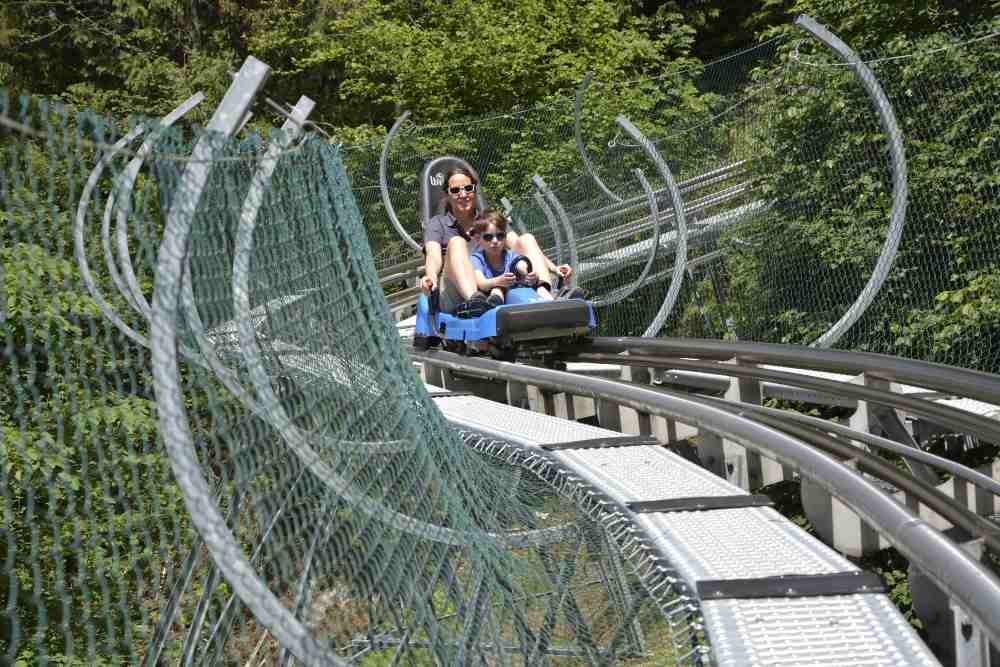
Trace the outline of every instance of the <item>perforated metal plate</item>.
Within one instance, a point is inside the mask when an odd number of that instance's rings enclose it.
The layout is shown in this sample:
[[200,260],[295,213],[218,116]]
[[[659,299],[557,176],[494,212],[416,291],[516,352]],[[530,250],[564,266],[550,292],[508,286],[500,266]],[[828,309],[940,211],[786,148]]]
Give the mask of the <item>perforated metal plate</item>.
[[591,450],[558,452],[559,458],[586,471],[589,481],[602,487],[610,495],[623,502],[653,500],[699,496],[740,495],[746,492],[662,447],[634,447],[611,450]]
[[455,398],[445,397],[434,399],[448,420],[467,428],[523,444],[535,444],[590,439],[622,435],[613,431],[553,417],[539,413],[523,410],[477,397],[464,396]]
[[770,508],[743,508],[695,513],[668,513],[643,515],[637,520],[654,535],[662,548],[685,565],[683,574],[687,580],[770,577],[785,574],[819,574],[857,570],[855,566]]
[[842,667],[857,665],[895,665],[911,667],[939,664],[913,630],[885,595],[853,595],[836,597],[713,601],[703,603],[702,608],[717,664],[744,667],[823,665]]

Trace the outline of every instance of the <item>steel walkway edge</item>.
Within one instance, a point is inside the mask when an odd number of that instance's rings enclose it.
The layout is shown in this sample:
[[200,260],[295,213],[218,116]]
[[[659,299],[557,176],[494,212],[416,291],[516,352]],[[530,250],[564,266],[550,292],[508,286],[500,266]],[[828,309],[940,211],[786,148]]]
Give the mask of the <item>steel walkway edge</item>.
[[716,664],[744,667],[750,665],[933,665],[940,664],[885,594],[865,588],[870,580],[856,566],[782,516],[737,487],[660,446],[643,444],[643,439],[427,385],[434,401],[452,425],[525,448],[549,449],[548,455],[629,510],[632,521],[646,532],[693,591],[700,591],[701,610]]

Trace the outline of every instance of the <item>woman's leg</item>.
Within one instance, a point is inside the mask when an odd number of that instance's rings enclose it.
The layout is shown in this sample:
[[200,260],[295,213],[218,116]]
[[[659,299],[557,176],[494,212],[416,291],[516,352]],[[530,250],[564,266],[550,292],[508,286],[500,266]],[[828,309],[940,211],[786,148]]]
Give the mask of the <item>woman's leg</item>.
[[459,236],[455,236],[448,243],[444,271],[448,280],[464,299],[468,300],[478,291],[474,269],[469,258],[469,249],[467,241]]

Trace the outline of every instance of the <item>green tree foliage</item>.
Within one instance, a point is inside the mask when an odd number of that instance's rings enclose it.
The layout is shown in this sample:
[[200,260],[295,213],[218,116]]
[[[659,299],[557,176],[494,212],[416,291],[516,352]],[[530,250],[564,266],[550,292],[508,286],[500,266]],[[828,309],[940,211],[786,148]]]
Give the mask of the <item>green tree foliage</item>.
[[[998,156],[994,132],[998,117],[991,101],[1000,85],[996,50],[960,44],[972,35],[962,33],[891,39],[878,54],[886,60],[872,65],[893,105],[902,129],[909,170],[909,203],[900,253],[876,302],[841,345],[996,371],[1000,366],[993,344],[997,331],[996,236],[1000,219],[992,165]],[[870,102],[849,70],[831,65],[790,65],[771,84],[782,101],[765,126],[757,128],[767,140],[758,143],[764,191],[777,202],[771,214],[756,221],[754,235],[768,242],[736,249],[727,263],[736,297],[734,312],[742,338],[809,343],[844,313],[868,279],[884,241],[891,200],[886,137],[874,119]]]
[[[963,37],[942,28],[996,15],[1000,0],[678,0],[667,2],[636,0],[455,0],[328,0],[173,2],[169,0],[20,0],[0,5],[0,87],[60,98],[74,108],[90,107],[122,119],[131,113],[164,114],[197,89],[210,98],[193,117],[202,123],[229,83],[228,73],[250,52],[274,67],[267,95],[290,102],[305,92],[319,103],[313,118],[339,141],[360,144],[344,152],[376,251],[393,258],[397,243],[373,188],[379,145],[359,145],[382,134],[403,109],[427,124],[476,116],[476,123],[404,133],[397,147],[411,158],[390,168],[405,224],[415,231],[413,199],[421,159],[444,152],[459,153],[483,169],[495,194],[523,193],[535,172],[585,203],[572,131],[571,92],[589,70],[602,82],[621,82],[685,67],[778,32],[801,38],[787,23],[799,13],[812,14],[853,45],[889,55],[928,53],[876,71],[898,109],[907,139],[912,199],[904,246],[880,298],[845,345],[999,371],[994,342],[1000,332],[1000,282],[995,261],[1000,219],[996,198],[998,60],[995,52],[952,48]],[[0,180],[16,173],[22,180],[5,184],[0,219],[0,453],[5,570],[0,585],[15,601],[0,611],[0,653],[31,663],[39,657],[12,650],[26,642],[55,656],[71,643],[81,661],[126,653],[125,643],[148,637],[169,576],[189,540],[179,496],[156,438],[146,353],[113,330],[82,286],[69,231],[82,177],[97,156],[88,148],[73,158],[51,156],[44,141],[25,142],[0,127],[0,148],[22,146],[3,154]],[[742,139],[753,139],[761,191],[777,200],[775,210],[740,235],[764,242],[735,245],[714,283],[725,284],[729,302],[687,303],[680,318],[681,330],[702,335],[725,328],[747,338],[808,343],[833,322],[850,302],[826,297],[831,284],[855,296],[880,249],[889,202],[882,131],[872,124],[871,107],[849,71],[826,70],[822,87],[808,68],[791,69],[773,84],[791,93]],[[606,131],[617,112],[631,116],[644,130],[701,126],[729,103],[714,87],[680,77],[670,83],[593,87],[582,119],[589,148],[596,157],[607,145]],[[679,175],[730,149],[732,128],[720,124],[681,144],[661,136]],[[602,157],[622,171],[618,153]],[[88,250],[100,264],[98,245],[88,241]],[[70,133],[58,150],[72,153]],[[127,462],[135,473],[126,475],[116,462]],[[267,111],[253,122],[272,124]],[[830,204],[816,216],[815,202]]]
[[231,34],[237,30],[226,3],[177,3],[170,0],[103,0],[89,3],[29,0],[7,3],[0,9],[0,85],[14,91],[59,97],[71,104],[125,117],[128,113],[163,114],[199,88],[216,97],[228,86],[227,72],[239,58]]
[[[4,513],[0,543],[6,565],[0,576],[0,587],[11,599],[0,614],[0,661],[42,664],[48,659],[65,659],[65,664],[96,664],[99,658],[116,665],[131,659],[135,645],[147,641],[174,569],[190,536],[184,527],[181,496],[172,479],[167,458],[156,436],[156,417],[145,352],[114,329],[84,288],[79,267],[73,259],[72,220],[80,183],[94,156],[84,140],[103,138],[105,129],[91,117],[72,119],[57,111],[21,100],[22,115],[0,98],[0,110],[30,124],[43,118],[54,129],[48,140],[26,139],[0,130],[0,364],[0,500]],[[92,265],[103,261],[91,234],[85,244]],[[97,278],[105,295],[113,290]],[[114,302],[120,312],[128,312],[125,304]]]
[[687,53],[694,39],[694,30],[679,20],[669,30],[652,33],[653,21],[621,10],[609,0],[539,2],[520,0],[502,3],[461,0],[448,3],[360,2],[327,22],[323,31],[315,32],[309,53],[298,60],[302,67],[336,71],[340,78],[338,88],[340,104],[360,122],[384,123],[403,109],[412,109],[424,121],[437,121],[486,112],[505,111],[532,105],[556,92],[573,90],[587,71],[595,70],[600,78],[631,76],[660,69],[672,58]]
[[697,34],[680,11],[661,12],[650,18],[608,0],[542,3],[531,0],[508,2],[334,2],[330,1],[173,3],[163,0],[80,3],[27,0],[6,4],[0,11],[0,83],[8,88],[58,96],[73,103],[123,115],[130,112],[163,113],[198,88],[216,98],[229,82],[225,72],[235,69],[244,55],[251,52],[275,68],[270,93],[292,99],[304,92],[319,101],[318,118],[338,128],[387,127],[402,108],[413,109],[425,121],[533,105],[556,91],[571,90],[589,69],[604,79],[657,71],[674,58],[689,52]]

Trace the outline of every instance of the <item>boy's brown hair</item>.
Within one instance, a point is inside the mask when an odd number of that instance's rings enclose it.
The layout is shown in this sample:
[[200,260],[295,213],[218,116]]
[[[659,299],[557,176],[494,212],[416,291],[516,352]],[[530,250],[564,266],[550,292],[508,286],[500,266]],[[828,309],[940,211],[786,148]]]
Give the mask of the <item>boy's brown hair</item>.
[[506,215],[500,210],[495,208],[486,208],[476,219],[474,225],[474,230],[477,235],[485,232],[490,225],[494,225],[500,233],[506,234],[507,230],[508,222]]

